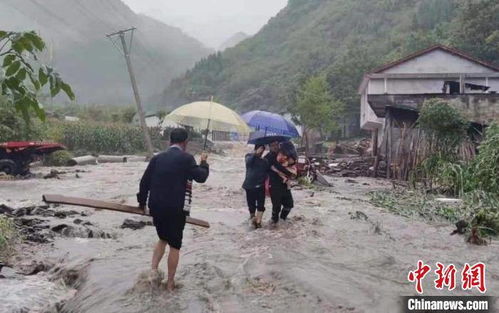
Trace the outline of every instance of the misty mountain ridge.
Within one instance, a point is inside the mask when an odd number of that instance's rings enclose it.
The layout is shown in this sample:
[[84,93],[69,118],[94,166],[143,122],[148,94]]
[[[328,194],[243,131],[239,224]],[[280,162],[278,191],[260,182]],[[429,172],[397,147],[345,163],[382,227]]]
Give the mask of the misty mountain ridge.
[[242,112],[258,109],[268,110],[280,113],[287,112],[295,102],[297,92],[308,77],[320,74],[326,75],[334,98],[344,104],[353,124],[359,117],[359,99],[357,89],[364,74],[376,67],[438,43],[454,47],[489,62],[499,62],[496,48],[499,44],[499,18],[499,3],[495,0],[460,1],[455,0],[289,0],[288,5],[267,23],[258,33],[227,50],[210,55],[197,63],[194,67],[173,81],[163,91],[162,107],[170,108],[199,99],[207,99],[212,95],[218,101]]
[[[146,102],[152,95],[156,94],[174,77],[182,73],[197,61],[212,51],[195,39],[185,34],[179,29],[165,24],[147,16],[135,13],[120,0],[109,0],[105,1],[95,0],[1,0],[0,8],[1,29],[20,31],[35,30],[42,36],[47,45],[47,50],[42,57],[44,63],[53,66],[74,89],[79,103],[116,104],[129,104],[134,102],[125,61],[123,56],[105,35],[123,29],[137,27],[133,38],[131,56],[144,105],[155,106]],[[121,47],[119,38],[114,38],[116,46]]]
[[251,37],[251,36],[243,32],[237,32],[226,40],[224,43],[222,43],[218,49],[218,51],[223,51],[229,48],[231,48],[235,46],[246,39]]

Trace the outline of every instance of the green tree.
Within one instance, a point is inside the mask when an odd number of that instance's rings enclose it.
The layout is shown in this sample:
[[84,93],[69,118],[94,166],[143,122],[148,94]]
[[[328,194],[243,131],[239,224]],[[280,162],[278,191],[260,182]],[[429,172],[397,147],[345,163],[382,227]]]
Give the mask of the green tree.
[[51,97],[57,96],[61,90],[72,100],[76,99],[71,87],[60,78],[59,74],[50,67],[44,65],[39,62],[37,55],[45,49],[45,42],[34,31],[28,32],[16,32],[0,30],[0,94],[6,98],[24,118],[27,123],[30,119],[30,111],[33,110],[41,121],[45,120],[45,112],[42,105],[39,101],[37,96],[47,84]]
[[317,130],[323,138],[338,128],[338,120],[342,114],[343,106],[339,101],[334,100],[329,91],[328,83],[325,75],[317,75],[307,79],[302,87],[299,91],[297,97],[296,106],[292,108],[294,114],[298,123],[304,127],[304,136],[307,149],[309,144],[308,135],[308,130]]
[[459,14],[454,23],[452,41],[458,47],[479,58],[495,63],[499,63],[499,2],[496,0],[475,0],[471,1],[464,1],[459,11]]
[[25,127],[26,123],[16,111],[12,104],[8,102],[4,97],[0,96],[0,142],[14,141],[33,140],[38,140],[42,139],[42,135],[43,131],[41,123],[39,122],[32,123],[31,127]]

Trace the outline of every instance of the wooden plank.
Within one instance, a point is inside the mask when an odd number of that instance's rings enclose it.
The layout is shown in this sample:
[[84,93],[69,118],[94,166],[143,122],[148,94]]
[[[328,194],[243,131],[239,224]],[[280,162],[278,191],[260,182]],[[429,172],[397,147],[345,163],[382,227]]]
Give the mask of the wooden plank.
[[[133,214],[148,216],[145,212],[138,207],[120,204],[98,200],[82,198],[74,197],[70,197],[59,195],[43,195],[43,201],[47,203],[73,205],[77,206],[88,207],[98,209],[102,209],[126,213]],[[190,217],[186,217],[186,222],[190,224],[202,227],[208,228],[211,226],[208,222]]]

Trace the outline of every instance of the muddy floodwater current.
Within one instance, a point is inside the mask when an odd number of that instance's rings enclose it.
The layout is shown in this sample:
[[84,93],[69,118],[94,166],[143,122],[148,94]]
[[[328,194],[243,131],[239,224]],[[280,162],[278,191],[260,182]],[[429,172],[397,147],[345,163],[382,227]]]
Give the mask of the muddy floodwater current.
[[[73,210],[81,214],[78,223],[86,222],[107,235],[96,238],[85,236],[56,236],[51,243],[25,245],[14,262],[42,262],[50,265],[50,270],[27,276],[16,274],[0,281],[0,312],[93,312],[97,313],[168,312],[398,312],[402,295],[417,295],[413,284],[407,280],[408,272],[414,269],[420,259],[434,266],[435,262],[452,263],[461,268],[467,263],[485,262],[487,269],[487,287],[489,296],[499,289],[499,256],[495,240],[486,247],[467,245],[462,236],[450,236],[453,226],[448,223],[429,223],[394,215],[369,204],[367,192],[391,187],[387,181],[365,178],[348,179],[342,178],[328,178],[334,187],[293,190],[296,205],[288,221],[280,223],[276,229],[269,228],[270,202],[267,198],[264,228],[256,230],[250,228],[244,195],[241,185],[244,175],[243,152],[230,157],[214,156],[210,157],[211,171],[207,184],[195,184],[192,216],[209,221],[212,227],[208,230],[187,224],[177,277],[179,288],[171,294],[149,284],[145,276],[149,268],[153,245],[157,239],[154,227],[149,226],[136,230],[121,227],[125,218],[148,222],[147,218],[106,211],[60,206],[53,210]],[[41,204],[41,194],[52,193],[135,204],[138,183],[147,163],[124,163],[76,167],[83,172],[62,174],[59,179],[34,178],[26,180],[0,181],[0,202],[15,208]],[[448,291],[435,291],[432,276],[423,282],[426,295],[449,295]],[[74,216],[63,219],[51,218],[50,223],[73,223]],[[456,290],[451,295],[477,294]],[[46,167],[34,171],[49,172]],[[166,269],[165,258],[160,267]]]

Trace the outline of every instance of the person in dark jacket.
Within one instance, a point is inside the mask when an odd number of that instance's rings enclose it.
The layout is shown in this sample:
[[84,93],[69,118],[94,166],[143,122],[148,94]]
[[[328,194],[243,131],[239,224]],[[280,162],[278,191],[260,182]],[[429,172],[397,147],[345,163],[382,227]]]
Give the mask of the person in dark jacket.
[[262,222],[263,214],[265,210],[265,181],[267,177],[268,163],[266,159],[262,158],[263,153],[265,150],[265,145],[255,145],[255,152],[247,154],[245,157],[246,167],[246,176],[242,187],[245,189],[246,193],[247,202],[250,214],[250,218],[256,228],[260,228]]
[[193,180],[202,184],[207,180],[209,172],[206,153],[201,154],[201,162],[198,167],[193,156],[185,152],[188,139],[188,133],[184,128],[173,129],[170,135],[170,146],[168,150],[158,154],[153,157],[144,173],[140,183],[140,190],[136,197],[140,207],[144,209],[147,201],[159,239],[153,254],[150,280],[159,279],[158,266],[165,252],[166,244],[170,247],[168,258],[168,278],[166,282],[167,289],[171,291],[175,288],[174,278],[179,259],[179,255],[182,244],[183,233],[188,213],[185,203],[186,199],[190,202],[190,188]]
[[291,191],[288,187],[288,185],[279,174],[285,175],[288,178],[294,178],[295,174],[282,165],[280,161],[287,161],[287,158],[297,158],[293,144],[290,142],[281,143],[275,142],[270,145],[270,152],[264,157],[268,161],[269,167],[268,172],[270,184],[270,193],[272,205],[272,217],[271,219],[273,224],[277,224],[280,218],[284,220],[287,218],[291,210],[294,206],[294,203]]

